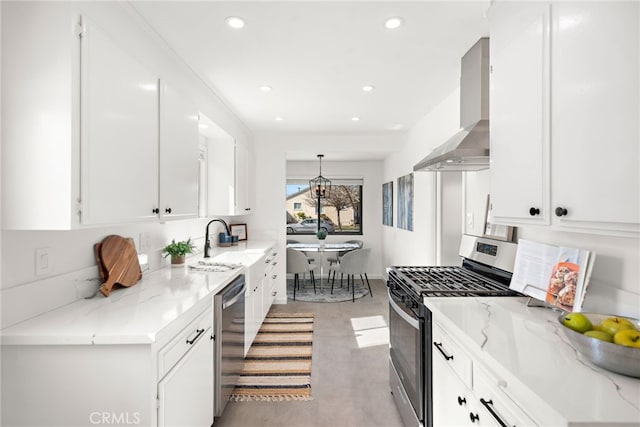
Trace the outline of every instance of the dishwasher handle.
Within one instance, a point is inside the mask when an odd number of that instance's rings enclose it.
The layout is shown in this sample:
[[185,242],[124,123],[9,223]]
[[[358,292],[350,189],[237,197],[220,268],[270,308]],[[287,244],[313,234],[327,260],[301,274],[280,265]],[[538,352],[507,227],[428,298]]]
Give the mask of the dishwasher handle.
[[226,309],[234,304],[243,297],[246,289],[246,283],[243,275],[242,278],[238,279],[227,287],[222,293],[222,309]]

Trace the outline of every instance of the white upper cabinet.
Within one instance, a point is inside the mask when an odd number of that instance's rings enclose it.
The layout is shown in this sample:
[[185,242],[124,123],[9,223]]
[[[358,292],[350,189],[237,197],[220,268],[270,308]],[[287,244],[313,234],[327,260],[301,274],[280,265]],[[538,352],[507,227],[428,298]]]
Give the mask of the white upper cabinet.
[[161,219],[179,219],[194,218],[198,216],[199,165],[199,145],[198,110],[171,86],[163,82],[161,86],[160,107],[160,215]]
[[[491,194],[492,214],[507,222],[517,221],[548,224],[549,134],[549,5],[544,3],[533,3],[521,4],[508,2],[499,4],[491,9],[490,20],[491,29],[490,44],[491,70],[490,75]],[[532,208],[535,215],[529,215]]]
[[552,62],[552,79],[553,85],[552,112],[553,216],[557,208],[566,209],[567,213],[556,218],[560,226],[606,230],[640,232],[640,2],[562,2],[553,5],[554,44]]
[[205,139],[207,148],[207,174],[208,178],[207,191],[207,216],[223,215],[235,215],[236,186],[235,177],[235,142],[232,136],[227,133],[201,113],[200,120],[201,125],[200,134]]
[[158,201],[158,78],[115,43],[100,29],[84,16],[81,43],[81,223],[86,224],[117,223],[157,218],[155,211]]
[[79,59],[79,43],[72,17],[71,3],[45,2],[2,2],[2,9],[2,196],[2,224],[4,229],[69,229],[79,223]]
[[225,216],[243,215],[251,213],[250,192],[250,160],[249,153],[246,147],[236,142],[234,138],[201,113],[200,120],[201,125],[200,136],[206,139],[208,160],[207,165],[208,186],[207,197],[207,216],[220,215]]
[[633,236],[640,234],[640,6],[638,2],[579,2],[539,3],[495,2],[490,9],[491,57],[491,190],[492,210],[496,222],[513,225],[545,224],[560,230]]
[[2,225],[4,229],[63,230],[88,226],[198,217],[198,133],[197,110],[175,88],[160,81],[158,74],[139,61],[118,32],[79,12],[79,2],[7,2],[2,4],[2,46],[3,88]]
[[236,168],[235,172],[236,180],[236,204],[235,211],[237,215],[242,215],[251,213],[250,190],[249,181],[250,183],[250,161],[248,149],[243,145],[236,143]]

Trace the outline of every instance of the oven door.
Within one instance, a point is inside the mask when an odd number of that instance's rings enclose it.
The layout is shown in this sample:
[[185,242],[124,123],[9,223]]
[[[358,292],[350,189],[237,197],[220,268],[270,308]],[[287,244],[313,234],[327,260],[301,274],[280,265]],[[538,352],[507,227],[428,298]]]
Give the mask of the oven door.
[[390,382],[393,395],[405,426],[412,427],[424,425],[424,372],[423,368],[424,352],[423,330],[424,320],[420,314],[420,308],[413,308],[406,306],[412,304],[405,301],[395,290],[388,288],[389,300],[390,358]]

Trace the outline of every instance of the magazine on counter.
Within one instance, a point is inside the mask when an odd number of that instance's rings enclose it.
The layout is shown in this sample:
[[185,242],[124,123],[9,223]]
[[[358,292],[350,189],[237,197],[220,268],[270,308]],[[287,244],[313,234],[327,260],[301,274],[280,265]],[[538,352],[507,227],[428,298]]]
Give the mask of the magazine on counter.
[[574,248],[556,246],[520,239],[518,245],[513,276],[511,281],[510,288],[527,295],[569,312],[581,310],[595,257],[595,253],[585,250]]

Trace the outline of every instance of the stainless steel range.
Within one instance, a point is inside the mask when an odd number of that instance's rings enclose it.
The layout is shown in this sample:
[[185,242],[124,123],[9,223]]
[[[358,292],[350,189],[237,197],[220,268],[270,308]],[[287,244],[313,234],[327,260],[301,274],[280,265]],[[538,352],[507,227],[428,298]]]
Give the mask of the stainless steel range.
[[395,266],[387,268],[388,277],[390,348],[390,386],[397,406],[407,427],[425,426],[432,427],[432,379],[431,314],[422,302],[425,297],[435,298],[448,297],[520,296],[520,294],[509,289],[517,247],[515,243],[494,240],[464,235],[461,242],[459,253],[463,263],[459,266]]

